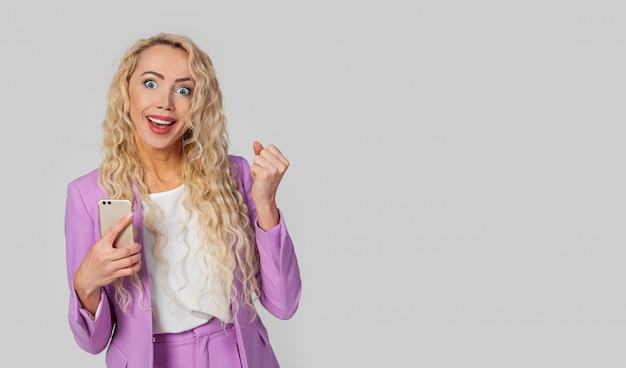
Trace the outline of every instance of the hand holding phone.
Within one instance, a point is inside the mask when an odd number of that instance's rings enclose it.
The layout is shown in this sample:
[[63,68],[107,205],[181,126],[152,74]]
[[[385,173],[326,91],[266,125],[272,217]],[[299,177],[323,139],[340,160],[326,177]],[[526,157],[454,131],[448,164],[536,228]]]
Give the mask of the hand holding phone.
[[[105,198],[100,200],[98,204],[99,208],[100,233],[101,237],[108,231],[110,227],[122,218],[132,212],[132,204],[130,200],[122,199],[115,199]],[[112,245],[117,248],[127,246],[134,243],[134,227],[132,222],[122,230]]]

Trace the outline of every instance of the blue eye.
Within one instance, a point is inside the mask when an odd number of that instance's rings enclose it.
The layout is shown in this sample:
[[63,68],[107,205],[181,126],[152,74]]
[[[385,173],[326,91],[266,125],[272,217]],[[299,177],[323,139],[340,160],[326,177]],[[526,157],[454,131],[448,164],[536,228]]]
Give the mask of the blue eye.
[[148,88],[153,89],[157,87],[156,82],[149,80],[145,82],[144,81],[144,85]]
[[191,93],[191,89],[190,89],[186,87],[181,87],[177,89],[176,88],[176,92],[182,95],[189,95]]

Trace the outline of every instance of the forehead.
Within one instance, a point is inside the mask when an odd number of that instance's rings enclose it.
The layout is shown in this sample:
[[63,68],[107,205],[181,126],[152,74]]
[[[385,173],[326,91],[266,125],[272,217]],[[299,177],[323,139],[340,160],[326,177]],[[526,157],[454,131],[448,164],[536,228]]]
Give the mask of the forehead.
[[189,73],[188,54],[183,50],[167,45],[155,45],[144,50],[138,57],[135,73],[142,73],[148,71],[156,72],[168,76],[177,78],[182,77],[187,77]]

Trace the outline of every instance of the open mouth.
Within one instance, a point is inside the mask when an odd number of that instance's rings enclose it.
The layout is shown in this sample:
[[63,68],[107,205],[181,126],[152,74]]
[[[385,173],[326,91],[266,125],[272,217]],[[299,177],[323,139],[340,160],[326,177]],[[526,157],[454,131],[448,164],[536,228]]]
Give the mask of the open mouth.
[[158,127],[167,127],[175,123],[175,121],[168,121],[159,119],[152,117],[147,117],[150,122],[154,125]]

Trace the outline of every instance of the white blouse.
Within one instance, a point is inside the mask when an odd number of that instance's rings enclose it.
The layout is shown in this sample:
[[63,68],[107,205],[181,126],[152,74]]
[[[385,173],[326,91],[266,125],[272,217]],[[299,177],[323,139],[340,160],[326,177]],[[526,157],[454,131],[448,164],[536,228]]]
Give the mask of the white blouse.
[[[150,194],[150,198],[158,208],[160,213],[155,227],[163,234],[161,240],[168,242],[162,250],[162,256],[168,260],[170,270],[166,272],[165,266],[157,261],[154,254],[155,235],[144,226],[144,245],[150,279],[153,323],[153,333],[175,333],[185,331],[204,324],[211,318],[216,317],[225,322],[232,322],[232,313],[226,297],[226,293],[214,271],[217,269],[215,258],[209,259],[208,265],[204,263],[204,257],[200,254],[199,226],[195,212],[190,218],[184,235],[183,226],[185,219],[185,210],[182,204],[184,196],[184,184],[179,187],[165,192]],[[206,290],[201,292],[207,276],[209,276]]]

